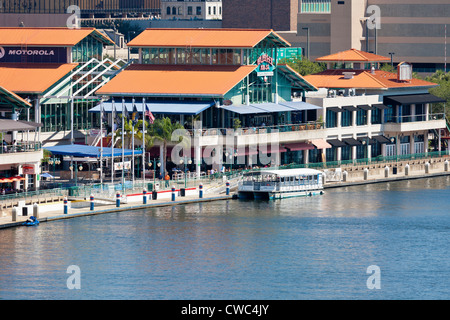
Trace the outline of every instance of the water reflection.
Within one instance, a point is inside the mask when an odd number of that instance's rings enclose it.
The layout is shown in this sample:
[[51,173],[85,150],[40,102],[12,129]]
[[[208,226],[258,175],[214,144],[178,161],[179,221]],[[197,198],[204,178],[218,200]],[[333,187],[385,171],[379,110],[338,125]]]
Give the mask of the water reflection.
[[[194,204],[87,217],[42,224],[37,228],[0,229],[0,298],[22,299],[312,299],[421,298],[450,298],[449,289],[442,280],[444,272],[448,277],[450,224],[448,212],[450,178],[446,177],[335,189],[329,189],[321,196],[270,201],[225,201]],[[378,264],[383,271],[383,291],[370,293],[365,286],[367,265]],[[82,273],[82,290],[75,292],[66,288],[67,267],[73,264],[80,266]],[[432,283],[433,290],[425,290]]]

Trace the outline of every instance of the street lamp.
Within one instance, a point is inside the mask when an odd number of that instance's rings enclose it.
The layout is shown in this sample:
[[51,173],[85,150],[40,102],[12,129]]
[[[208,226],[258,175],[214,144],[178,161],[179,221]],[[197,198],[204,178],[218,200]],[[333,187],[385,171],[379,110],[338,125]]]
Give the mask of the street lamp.
[[47,160],[48,164],[53,165],[53,186],[55,183],[55,166],[60,164],[61,162],[59,158],[50,158]]

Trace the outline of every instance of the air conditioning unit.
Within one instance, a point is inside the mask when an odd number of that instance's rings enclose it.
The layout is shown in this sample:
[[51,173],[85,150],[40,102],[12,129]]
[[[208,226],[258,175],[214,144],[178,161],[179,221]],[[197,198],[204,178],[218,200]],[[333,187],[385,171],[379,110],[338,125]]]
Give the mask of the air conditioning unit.
[[330,98],[335,98],[336,96],[336,91],[334,90],[328,90],[328,94],[327,97]]
[[349,89],[348,93],[350,97],[351,96],[355,96],[356,94],[356,90],[354,89]]

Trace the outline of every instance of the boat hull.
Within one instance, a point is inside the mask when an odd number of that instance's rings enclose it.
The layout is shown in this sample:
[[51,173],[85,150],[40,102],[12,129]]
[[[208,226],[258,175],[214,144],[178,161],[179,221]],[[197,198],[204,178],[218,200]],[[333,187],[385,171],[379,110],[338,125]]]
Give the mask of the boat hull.
[[247,199],[266,200],[268,199],[273,200],[289,198],[298,197],[302,197],[315,196],[324,194],[323,189],[316,189],[314,190],[288,191],[284,192],[258,192],[244,191],[238,193],[240,199]]

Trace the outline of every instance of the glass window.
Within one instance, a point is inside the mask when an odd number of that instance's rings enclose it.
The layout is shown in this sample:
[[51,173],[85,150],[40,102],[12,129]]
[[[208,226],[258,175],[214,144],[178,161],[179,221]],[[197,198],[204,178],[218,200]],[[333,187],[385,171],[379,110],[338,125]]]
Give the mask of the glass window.
[[374,124],[381,124],[381,110],[377,108],[373,108],[375,109],[372,109],[371,118],[371,123]]
[[333,128],[337,127],[337,113],[331,110],[327,110],[326,117],[326,127],[329,128]]
[[193,14],[193,10],[192,6],[188,6],[187,11],[187,15],[192,15]]
[[351,126],[352,124],[352,111],[346,110],[342,112],[341,125],[343,127]]
[[197,6],[196,9],[196,15],[202,15],[202,7],[201,6]]
[[356,124],[359,126],[366,125],[367,125],[367,112],[366,110],[358,109],[357,114]]

